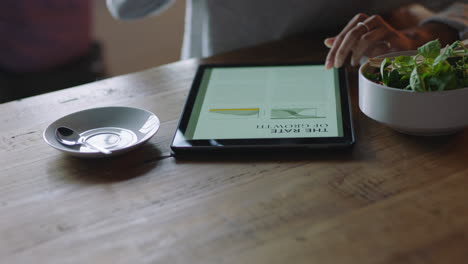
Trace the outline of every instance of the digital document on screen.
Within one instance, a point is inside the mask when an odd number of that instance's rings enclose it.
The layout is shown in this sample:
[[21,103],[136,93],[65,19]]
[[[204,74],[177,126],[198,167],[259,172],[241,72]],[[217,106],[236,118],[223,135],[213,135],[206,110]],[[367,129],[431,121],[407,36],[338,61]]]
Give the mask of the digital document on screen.
[[205,69],[189,121],[185,135],[187,139],[244,139],[267,138],[299,138],[322,137],[343,137],[343,131],[338,74],[337,70],[326,70],[323,65],[299,65],[295,66],[222,67]]

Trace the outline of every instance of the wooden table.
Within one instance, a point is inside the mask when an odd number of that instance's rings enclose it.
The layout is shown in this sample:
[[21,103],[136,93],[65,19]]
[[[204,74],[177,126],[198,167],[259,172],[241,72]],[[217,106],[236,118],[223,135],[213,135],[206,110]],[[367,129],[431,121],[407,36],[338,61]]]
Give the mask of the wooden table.
[[[353,113],[357,142],[353,149],[346,151],[319,151],[296,155],[274,154],[266,156],[246,155],[177,160],[170,156],[169,145],[199,60],[187,60],[74,88],[0,105],[0,263],[7,263],[256,263],[412,263],[468,263],[468,130],[451,136],[424,138],[400,134],[365,117],[357,107],[356,94],[357,78],[351,78]],[[48,124],[61,116],[87,108],[111,105],[130,106],[148,109],[160,117],[163,125],[157,135],[144,147],[122,156],[108,159],[86,160],[70,157],[46,145],[41,134]],[[292,38],[286,40],[216,56],[202,62],[283,61],[298,61],[321,57],[325,54],[321,43],[313,39]]]

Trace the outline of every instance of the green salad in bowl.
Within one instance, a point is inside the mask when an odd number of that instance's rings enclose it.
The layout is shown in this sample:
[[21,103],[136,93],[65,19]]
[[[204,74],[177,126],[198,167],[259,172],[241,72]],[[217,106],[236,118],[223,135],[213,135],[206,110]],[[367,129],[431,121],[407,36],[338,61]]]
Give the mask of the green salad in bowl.
[[421,92],[450,90],[468,87],[468,49],[461,41],[457,41],[442,49],[439,40],[433,40],[418,48],[417,53],[413,56],[399,56],[391,58],[376,58],[370,59],[370,65],[376,69],[372,72],[368,72],[364,75],[369,79],[377,83],[390,87]]
[[468,126],[468,50],[464,42],[457,41],[443,48],[438,40],[433,40],[413,51],[407,51],[385,54],[377,58],[373,58],[359,68],[359,107],[366,116],[394,129],[407,134],[429,136],[450,134],[462,130]]

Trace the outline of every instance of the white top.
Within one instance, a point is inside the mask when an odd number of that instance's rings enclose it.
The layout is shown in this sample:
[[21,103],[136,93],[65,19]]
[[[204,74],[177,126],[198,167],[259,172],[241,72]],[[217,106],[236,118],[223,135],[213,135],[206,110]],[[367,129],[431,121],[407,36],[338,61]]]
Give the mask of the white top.
[[[381,13],[415,2],[410,0],[377,1],[369,0],[353,1],[331,0],[289,0],[285,1],[275,0],[233,0],[229,1],[215,0],[187,0],[184,40],[182,54],[183,59],[194,57],[205,57],[218,53],[249,46],[282,38],[289,35],[306,32],[337,32],[355,15],[360,12],[370,14]],[[125,20],[129,20],[158,14],[166,9],[174,0],[107,0],[107,6],[114,17]],[[468,38],[468,3],[458,3],[446,11],[428,19],[423,22],[435,21],[447,23],[458,30],[462,39]],[[426,0],[429,7],[436,2],[440,5],[448,5],[454,1],[434,1]]]

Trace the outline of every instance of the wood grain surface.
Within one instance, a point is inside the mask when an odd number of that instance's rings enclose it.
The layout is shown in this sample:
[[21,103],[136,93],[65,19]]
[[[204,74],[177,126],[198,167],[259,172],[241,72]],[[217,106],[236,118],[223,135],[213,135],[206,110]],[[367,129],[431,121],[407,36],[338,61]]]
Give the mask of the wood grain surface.
[[[0,263],[192,263],[356,263],[365,264],[422,263],[468,263],[468,130],[444,137],[414,137],[398,133],[367,118],[357,108],[357,81],[355,69],[350,69],[353,115],[357,141],[353,149],[336,151],[314,151],[306,153],[275,153],[256,155],[207,156],[190,159],[175,159],[170,155],[169,146],[193,77],[199,62],[294,61],[322,59],[326,51],[318,40],[298,37],[220,55],[204,60],[187,60],[52,93],[0,105]],[[48,146],[42,139],[42,133],[49,123],[67,114],[87,108],[113,105],[140,107],[156,113],[162,122],[161,129],[145,146],[116,158],[91,160],[69,157]]]

